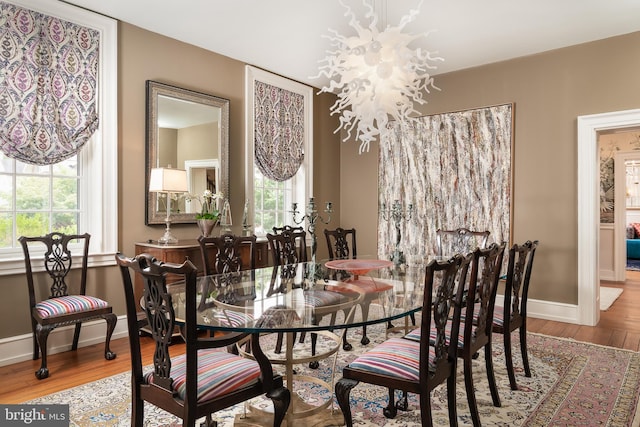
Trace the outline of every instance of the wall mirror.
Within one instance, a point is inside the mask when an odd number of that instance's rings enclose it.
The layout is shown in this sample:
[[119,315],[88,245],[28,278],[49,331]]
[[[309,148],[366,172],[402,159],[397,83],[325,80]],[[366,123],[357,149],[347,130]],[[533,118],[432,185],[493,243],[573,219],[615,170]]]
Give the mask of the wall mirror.
[[[189,190],[190,194],[201,195],[205,189],[223,193],[228,198],[229,100],[149,80],[146,83],[146,179],[145,186],[146,208],[146,224],[164,224],[166,215],[166,196],[158,193],[148,193],[150,170],[157,167],[168,167],[186,170]],[[195,223],[195,213],[201,208],[195,201],[189,203],[184,196],[172,200],[171,209],[171,223]]]

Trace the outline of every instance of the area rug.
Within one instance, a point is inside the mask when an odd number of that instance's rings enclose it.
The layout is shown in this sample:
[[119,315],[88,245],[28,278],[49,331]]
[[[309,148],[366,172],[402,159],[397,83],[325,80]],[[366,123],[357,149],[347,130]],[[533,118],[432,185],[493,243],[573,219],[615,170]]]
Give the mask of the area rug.
[[622,288],[606,287],[600,286],[600,310],[604,311],[608,310],[618,297],[622,294],[623,290]]
[[[503,347],[498,335],[494,344],[494,363],[502,406],[494,407],[489,393],[482,354],[474,363],[474,377],[480,415],[484,426],[562,426],[595,425],[623,427],[639,425],[636,414],[640,392],[640,353],[529,333],[528,342],[532,378],[525,378],[519,356],[514,359],[519,390],[514,391],[510,389],[503,356]],[[130,397],[129,372],[107,378],[24,403],[39,404],[70,404],[70,426],[130,426]],[[416,397],[410,394],[409,411],[399,411],[395,419],[386,419],[382,413],[388,399],[386,389],[360,384],[352,390],[352,411],[355,423],[360,426],[420,427],[420,416]],[[339,351],[337,358],[337,372],[360,352],[383,340],[385,336],[383,326],[372,326],[367,329],[372,343],[365,347],[359,344],[361,328],[348,331],[355,350],[349,352]],[[438,387],[432,394],[434,426],[448,426],[446,388]],[[179,426],[182,421],[146,403],[145,408],[145,426]],[[458,421],[460,426],[472,426],[466,399],[462,372],[460,369],[457,390]],[[308,386],[300,385],[296,391],[304,400],[312,402],[332,398],[331,394],[312,384]],[[331,360],[323,360],[319,369],[312,371],[305,366],[298,366],[298,371],[331,381]],[[215,415],[221,427],[231,427],[236,414],[242,413],[242,406],[238,405]],[[515,347],[513,355],[519,355],[519,350]],[[297,426],[304,427],[304,422],[300,421]]]
[[636,271],[640,271],[640,260],[636,259],[627,259],[627,265],[626,269],[629,270]]

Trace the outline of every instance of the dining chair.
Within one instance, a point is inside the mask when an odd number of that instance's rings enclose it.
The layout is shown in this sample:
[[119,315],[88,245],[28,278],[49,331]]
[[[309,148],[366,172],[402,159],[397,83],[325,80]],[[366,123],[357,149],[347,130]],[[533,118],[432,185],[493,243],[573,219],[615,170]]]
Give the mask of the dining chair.
[[[279,229],[274,226],[274,231],[278,231],[278,234],[266,233],[273,259],[273,264],[278,267],[280,277],[272,276],[272,283],[278,282],[283,283],[295,276],[297,269],[297,264],[307,262],[306,241],[306,234],[303,228],[285,226]],[[338,306],[347,299],[338,292],[318,290],[305,290],[304,295],[304,304],[313,308]],[[316,356],[317,333],[311,333],[311,353],[312,357]],[[282,349],[283,339],[283,334],[279,332],[275,352],[280,353]],[[317,369],[320,363],[316,360],[309,362],[309,368]],[[317,324],[321,321],[323,317],[316,317],[317,312],[313,310],[313,322]],[[332,312],[330,322],[335,323],[336,312]],[[302,333],[299,341],[304,342],[306,334]],[[284,288],[278,291],[286,291]]]
[[503,335],[505,360],[511,389],[517,391],[517,386],[513,364],[511,338],[511,332],[519,329],[520,349],[526,377],[531,377],[531,373],[528,358],[526,338],[527,304],[529,285],[534,257],[539,241],[528,241],[521,245],[515,244],[510,248],[504,293],[504,305],[495,307],[492,327],[494,332]]
[[388,388],[388,402],[382,413],[388,418],[395,418],[398,408],[395,401],[395,390],[419,394],[421,425],[432,426],[430,394],[433,389],[446,381],[449,419],[450,426],[457,426],[456,393],[457,348],[448,338],[448,334],[457,335],[462,307],[461,294],[455,290],[457,282],[465,282],[471,256],[457,255],[447,261],[435,260],[430,261],[425,268],[424,291],[421,326],[425,330],[435,330],[435,338],[432,342],[426,334],[417,341],[396,337],[392,337],[361,355],[344,367],[342,378],[335,384],[335,393],[339,406],[343,413],[347,427],[354,426],[350,405],[350,391],[361,382]]
[[[252,270],[255,269],[255,258],[256,236],[237,236],[230,233],[226,233],[219,236],[199,236],[197,240],[199,244],[205,275],[221,274],[240,271],[243,267],[243,259],[242,255],[243,247],[248,251],[248,269]],[[215,254],[212,258],[211,254]]]
[[[39,380],[49,377],[49,370],[47,366],[47,342],[50,332],[59,326],[75,324],[72,346],[72,350],[77,350],[82,322],[103,318],[107,324],[104,355],[106,360],[116,359],[116,354],[110,350],[110,341],[117,322],[117,318],[108,302],[93,296],[86,295],[90,235],[86,233],[82,234],[66,234],[54,232],[42,236],[34,237],[21,236],[19,240],[23,250],[29,297],[29,302],[33,339],[33,360],[37,360],[41,353],[41,367],[34,373]],[[34,268],[36,260],[43,262],[44,270],[50,286],[47,298],[38,297]],[[73,263],[72,247],[77,244],[81,253],[79,275],[79,285],[73,293],[66,281],[75,273],[70,274]]]
[[[328,250],[329,260],[357,258],[356,232],[355,228],[345,229],[339,227],[333,230],[324,229],[324,232]],[[370,304],[380,293],[392,288],[393,285],[385,283],[378,283],[371,281],[358,280],[349,282],[364,291],[364,297],[359,305],[361,310],[363,320],[367,320]],[[347,339],[347,334],[348,328],[344,328],[342,340],[343,350],[348,351],[352,350],[352,346]],[[367,333],[367,326],[363,324],[362,331],[362,337],[360,341],[362,345],[366,345],[370,343]],[[349,276],[347,272],[338,271],[333,275],[337,278]]]
[[[466,395],[473,423],[477,427],[481,426],[475,393],[473,374],[473,360],[477,358],[479,351],[484,349],[485,364],[489,386],[494,406],[499,407],[501,405],[493,367],[492,346],[492,322],[498,285],[500,277],[506,243],[493,243],[486,248],[476,248],[472,253],[471,272],[468,276],[468,281],[462,286],[458,286],[457,291],[464,306],[462,310],[458,335],[451,333],[451,337],[457,337],[457,354],[463,361]],[[409,333],[403,338],[415,341],[421,340],[422,334],[422,327]],[[435,341],[437,332],[432,328],[430,333],[432,341]],[[401,406],[406,407],[406,395]],[[453,330],[452,326],[448,326],[448,330]]]
[[[231,303],[228,299],[232,297],[236,304],[241,300],[255,300],[255,287],[243,287],[237,286],[242,278],[238,273],[243,269],[243,259],[248,261],[248,270],[254,278],[256,236],[237,236],[230,233],[226,233],[219,236],[199,236],[197,240],[199,245],[205,276],[216,276],[212,279],[218,281],[218,288],[233,290],[227,294],[220,295],[218,299],[224,299],[223,303]],[[246,323],[247,315],[242,311],[217,310],[217,319],[222,322],[235,323]],[[203,294],[200,307],[214,306],[212,301],[207,302],[207,296]],[[228,349],[237,353],[237,347],[233,346]],[[249,255],[243,257],[243,250],[248,251]]]
[[[206,417],[206,426],[217,425],[211,418],[215,412],[264,394],[272,400],[274,407],[273,426],[281,425],[290,402],[290,393],[283,385],[282,377],[274,374],[269,361],[258,345],[253,345],[252,359],[220,350],[248,337],[244,332],[233,332],[213,337],[200,337],[197,325],[197,268],[188,260],[181,264],[162,262],[145,253],[129,258],[118,252],[116,259],[122,275],[125,297],[132,370],[132,426],[142,427],[144,420],[144,403],[148,402],[182,419],[184,426],[194,426],[197,419]],[[136,304],[130,271],[140,274],[144,280],[143,304],[155,345],[152,371],[143,372]],[[179,276],[185,285],[185,309],[184,313],[185,351],[183,355],[171,357],[170,339],[176,320],[172,297],[167,290],[167,278],[169,274]],[[257,344],[258,337],[255,333],[251,338],[253,344]]]
[[476,248],[486,248],[490,234],[489,230],[479,231],[471,230],[467,228],[459,228],[448,230],[440,229],[436,230],[436,256],[447,257],[452,254],[463,253],[467,253],[472,251]]

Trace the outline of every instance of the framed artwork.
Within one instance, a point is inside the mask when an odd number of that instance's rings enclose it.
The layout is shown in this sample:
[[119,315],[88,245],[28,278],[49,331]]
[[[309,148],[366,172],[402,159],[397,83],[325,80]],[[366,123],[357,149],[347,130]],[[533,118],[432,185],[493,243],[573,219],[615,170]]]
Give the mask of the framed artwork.
[[402,219],[399,224],[401,237],[397,248],[403,252],[408,262],[427,259],[435,254],[436,230],[464,228],[490,231],[489,242],[511,242],[513,172],[512,168],[514,104],[504,104],[495,106],[420,117],[415,124],[391,122],[381,139],[379,153],[379,191],[378,256],[387,259],[396,247],[397,236],[394,221],[389,218],[388,209],[395,201],[406,213],[410,203],[412,207],[411,217]]

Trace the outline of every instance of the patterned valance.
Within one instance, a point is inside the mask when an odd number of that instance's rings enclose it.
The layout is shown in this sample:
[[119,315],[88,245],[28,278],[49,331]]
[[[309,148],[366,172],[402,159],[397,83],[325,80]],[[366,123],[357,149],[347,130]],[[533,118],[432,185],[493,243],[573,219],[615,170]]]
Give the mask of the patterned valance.
[[262,174],[269,179],[280,182],[287,180],[294,176],[300,167],[304,159],[304,96],[299,94],[258,81],[256,80],[254,98],[255,142],[255,161]]
[[96,107],[97,74],[99,54],[99,32],[73,23],[0,1],[0,150],[8,156],[23,162],[40,165],[57,163],[75,154],[99,127]]

